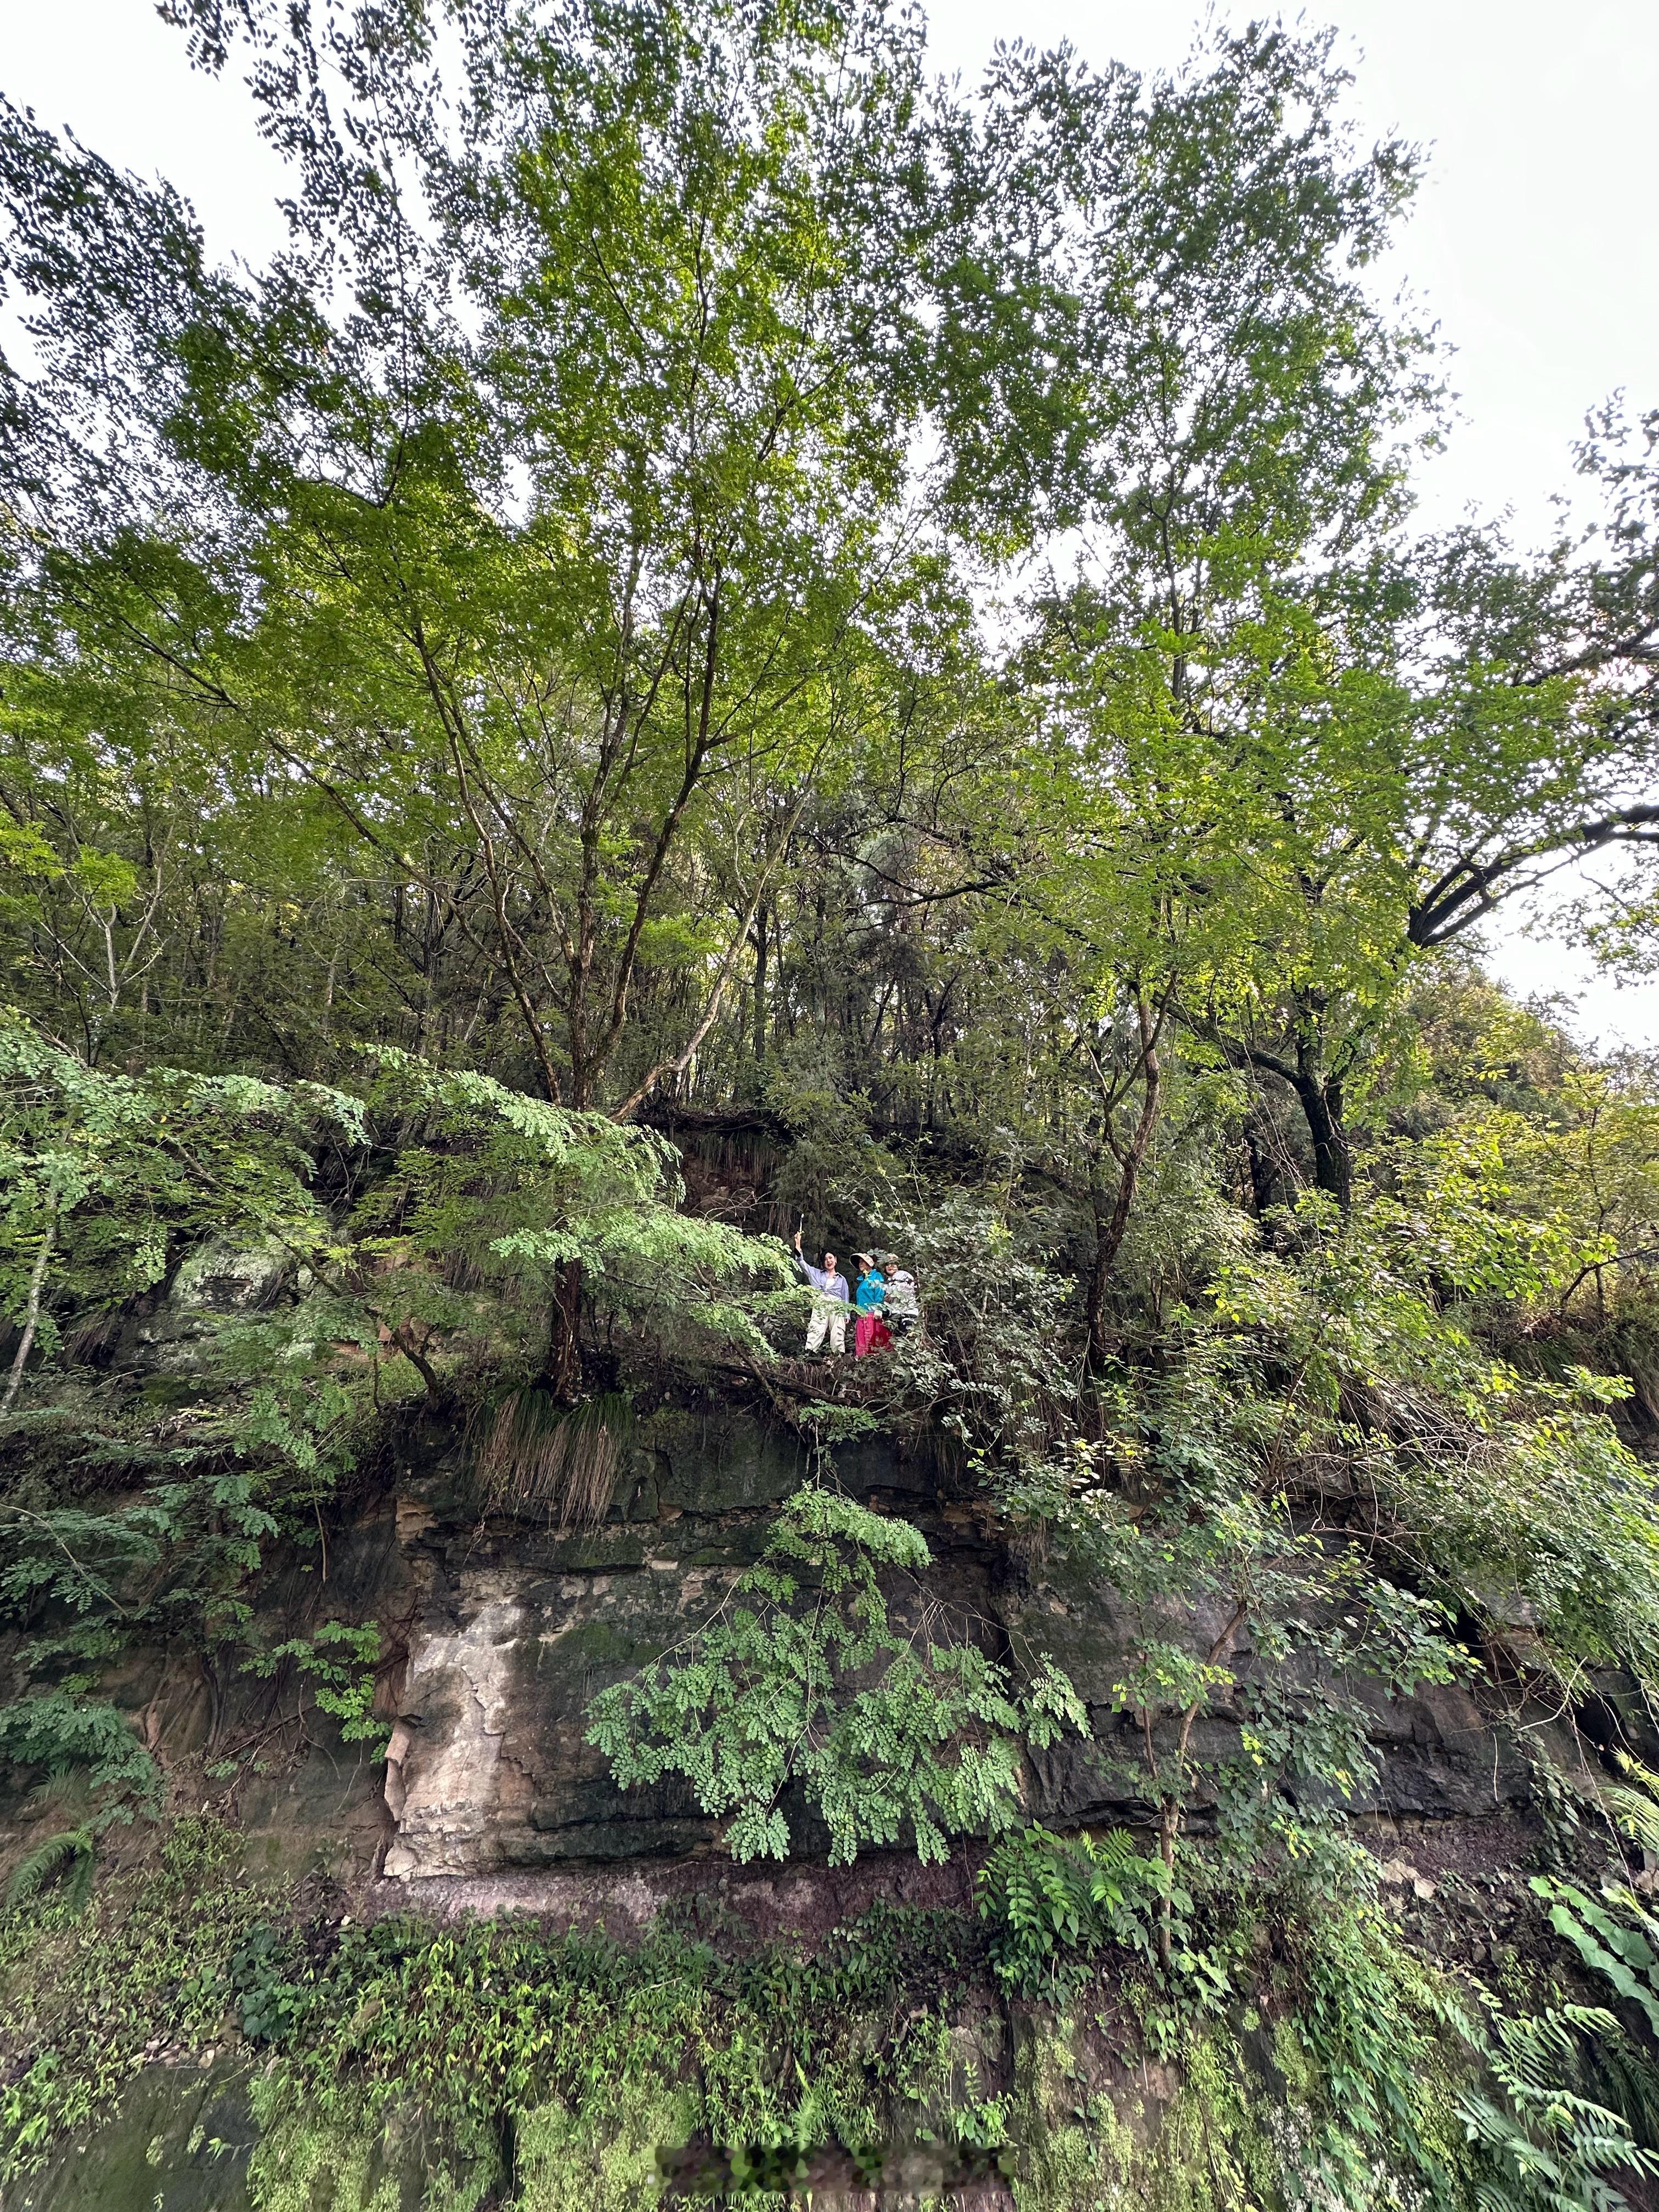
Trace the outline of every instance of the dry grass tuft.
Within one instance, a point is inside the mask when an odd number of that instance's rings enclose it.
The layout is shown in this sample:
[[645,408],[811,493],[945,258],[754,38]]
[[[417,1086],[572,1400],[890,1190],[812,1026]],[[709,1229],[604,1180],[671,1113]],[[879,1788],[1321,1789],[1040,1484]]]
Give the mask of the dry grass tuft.
[[599,1526],[609,1507],[620,1455],[633,1423],[627,1398],[613,1393],[568,1408],[557,1404],[546,1390],[527,1386],[511,1391],[480,1415],[473,1459],[474,1475],[486,1510],[511,1511],[545,1504],[550,1524],[561,1534]]

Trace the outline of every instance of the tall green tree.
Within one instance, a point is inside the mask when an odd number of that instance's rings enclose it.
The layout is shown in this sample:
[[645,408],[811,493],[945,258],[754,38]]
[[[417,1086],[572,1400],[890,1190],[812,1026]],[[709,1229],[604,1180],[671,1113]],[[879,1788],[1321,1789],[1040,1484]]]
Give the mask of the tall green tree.
[[[276,48],[254,75],[270,134],[297,161],[296,250],[252,283],[206,270],[185,211],[9,118],[7,166],[21,284],[38,301],[47,370],[29,396],[16,468],[33,471],[50,554],[15,553],[64,688],[101,666],[143,753],[179,720],[243,794],[320,800],[343,866],[391,881],[430,996],[446,953],[471,994],[512,1010],[528,1070],[550,1098],[632,1111],[659,1077],[685,1065],[717,1014],[806,790],[848,760],[864,730],[865,617],[912,554],[904,462],[915,414],[902,364],[913,318],[891,246],[904,224],[920,33],[875,8],[780,12],[760,21],[717,3],[676,18],[603,8],[461,15],[453,129],[441,131],[435,12],[387,27],[246,12],[241,31]],[[112,422],[146,473],[112,527],[94,496],[95,454],[48,454],[49,420],[65,393]],[[748,898],[722,939],[674,896],[678,853],[705,818],[732,837]],[[642,967],[695,969],[702,982],[684,1035],[613,1081]],[[133,246],[97,228],[97,194],[164,241],[149,292],[137,285]],[[195,23],[198,57],[222,59],[229,27],[208,10]],[[106,374],[94,349],[107,323],[128,374]],[[328,54],[346,58],[338,95],[322,92]],[[102,730],[100,747],[130,775],[134,754]],[[13,811],[41,835],[39,791]]]
[[1050,559],[1018,678],[1047,708],[1023,799],[1044,884],[1022,863],[1028,894],[1097,945],[1132,994],[1146,984],[1154,936],[1188,1030],[1225,1060],[1288,1088],[1304,1116],[1316,1182],[1346,1206],[1352,1193],[1350,1112],[1416,965],[1567,856],[1650,840],[1659,599],[1650,427],[1635,440],[1604,416],[1580,456],[1607,493],[1601,523],[1528,562],[1494,531],[1471,527],[1437,544],[1408,538],[1411,454],[1438,436],[1431,339],[1377,307],[1364,276],[1411,199],[1419,161],[1405,145],[1355,143],[1328,39],[1251,28],[1174,80],[1089,72],[1068,55],[1005,57],[992,76],[984,125],[959,141],[981,189],[963,228],[972,242],[1025,212],[1032,277],[1018,302],[1000,298],[1003,346],[1047,374],[1003,372],[991,319],[966,356],[958,469],[998,470],[1022,538]]

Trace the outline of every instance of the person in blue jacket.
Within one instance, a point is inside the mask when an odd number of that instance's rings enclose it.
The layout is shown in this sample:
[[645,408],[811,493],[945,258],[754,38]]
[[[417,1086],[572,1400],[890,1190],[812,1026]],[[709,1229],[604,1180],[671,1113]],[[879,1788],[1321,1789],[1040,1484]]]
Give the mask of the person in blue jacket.
[[828,1334],[831,1351],[837,1354],[844,1354],[846,1326],[849,1310],[850,1295],[847,1276],[838,1272],[836,1255],[826,1249],[822,1269],[805,1261],[801,1250],[802,1232],[798,1228],[793,1242],[797,1270],[816,1293],[806,1334],[805,1350],[809,1355],[818,1352]]
[[892,1339],[882,1316],[886,1293],[885,1279],[875,1256],[866,1253],[856,1255],[862,1272],[854,1294],[858,1316],[855,1330],[855,1356],[860,1358],[890,1346]]

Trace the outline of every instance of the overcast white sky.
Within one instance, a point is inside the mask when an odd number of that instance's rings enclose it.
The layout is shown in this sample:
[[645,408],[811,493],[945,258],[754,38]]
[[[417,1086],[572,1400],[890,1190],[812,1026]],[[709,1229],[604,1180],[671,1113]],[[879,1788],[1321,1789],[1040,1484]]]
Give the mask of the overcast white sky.
[[[1425,514],[1437,522],[1470,505],[1512,509],[1528,536],[1545,529],[1549,494],[1570,482],[1570,447],[1588,408],[1620,387],[1636,408],[1659,404],[1659,240],[1653,162],[1659,104],[1659,4],[1645,0],[1327,0],[1302,20],[1337,24],[1355,80],[1354,110],[1368,133],[1398,132],[1429,148],[1429,179],[1386,283],[1409,283],[1455,349],[1451,374],[1464,420],[1422,484]],[[0,86],[119,164],[167,175],[193,200],[215,250],[258,258],[280,240],[281,167],[256,138],[240,85],[191,76],[179,39],[140,0],[0,0]],[[999,37],[1047,45],[1066,39],[1088,58],[1155,70],[1180,63],[1202,9],[1184,0],[938,0],[931,10],[933,52],[940,70],[975,76]],[[1508,931],[1492,962],[1518,989],[1576,994],[1586,1034],[1659,1046],[1659,983],[1616,992],[1561,947]],[[1245,3],[1220,10],[1231,21],[1273,11]]]

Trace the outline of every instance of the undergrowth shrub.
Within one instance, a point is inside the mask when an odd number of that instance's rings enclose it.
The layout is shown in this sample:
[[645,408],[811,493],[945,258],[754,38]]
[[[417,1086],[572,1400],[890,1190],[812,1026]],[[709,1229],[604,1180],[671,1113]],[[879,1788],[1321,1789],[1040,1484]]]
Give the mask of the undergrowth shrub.
[[249,2042],[277,2045],[289,2041],[306,1994],[295,1976],[302,1970],[297,1940],[291,1931],[266,1922],[251,1928],[226,1962],[225,1978],[240,2032]]
[[7,2184],[40,2161],[58,2134],[107,2113],[156,2040],[190,2048],[213,2041],[225,2025],[228,1963],[254,1923],[270,1909],[270,1897],[238,1880],[241,1844],[228,1829],[204,1818],[178,1821],[154,1870],[113,1875],[100,1885],[90,1909],[77,1911],[73,1896],[40,1887],[12,1905],[0,1923],[0,2184]]
[[153,1803],[161,1786],[160,1769],[134,1734],[126,1717],[107,1699],[93,1695],[90,1677],[72,1676],[52,1687],[32,1692],[0,1707],[0,1758],[54,1781],[83,1768],[88,1787]]
[[1189,1346],[1235,1403],[1233,1425],[1275,1481],[1321,1494],[1334,1470],[1349,1493],[1369,1499],[1377,1541],[1430,1590],[1502,1632],[1519,1601],[1533,1630],[1533,1653],[1574,1693],[1587,1667],[1620,1665],[1659,1683],[1659,1486],[1652,1469],[1622,1442],[1607,1410],[1630,1394],[1628,1379],[1569,1366],[1559,1382],[1510,1363],[1490,1343],[1492,1319],[1546,1296],[1562,1255],[1559,1223],[1532,1223],[1508,1210],[1502,1160],[1477,1133],[1461,1132],[1400,1152],[1392,1163],[1397,1191],[1370,1190],[1347,1218],[1310,1193],[1285,1214],[1279,1245],[1240,1250],[1217,1277],[1210,1341]]
[[419,2112],[432,2162],[487,2186],[495,2130],[510,2114],[520,2176],[538,2177],[526,2206],[631,2205],[654,2171],[654,2149],[700,2130],[723,2149],[867,2144],[878,2132],[879,2105],[890,2100],[940,2124],[951,2063],[949,2017],[981,1963],[970,1927],[953,1913],[878,1906],[805,1959],[778,1944],[733,1959],[684,1930],[659,1926],[633,1951],[598,1935],[550,1936],[511,1922],[440,1929],[408,1918],[351,1929],[308,1982],[292,2031],[259,2087],[259,2113],[268,2137],[255,2162],[270,2187],[261,2201],[279,2209],[302,2146],[315,2179],[332,2173],[336,2197],[300,2199],[317,2212],[358,2203],[343,2191],[368,2179],[362,2149]]
[[1276,2065],[1291,2091],[1279,2142],[1291,2203],[1364,2209],[1395,2202],[1391,2175],[1408,2176],[1423,2202],[1448,2212],[1467,2201],[1468,2174],[1457,2097],[1467,2064],[1450,1989],[1436,1970],[1405,1947],[1362,1887],[1345,1895],[1322,1885],[1304,1890],[1283,1930],[1284,1957],[1273,2047]]
[[1028,1996],[1063,1995],[1104,1948],[1112,1947],[1154,1960],[1154,1917],[1160,1900],[1171,1893],[1183,1922],[1191,1911],[1191,1897],[1175,1882],[1161,1860],[1139,1854],[1126,1830],[1115,1830],[1098,1844],[1086,1835],[1064,1839],[1035,1823],[1001,1839],[976,1879],[976,1908],[988,1929],[988,1948],[994,1973],[1005,1988]]
[[[511,2188],[516,2212],[642,2212],[658,2189],[656,2152],[684,2143],[729,2176],[805,2173],[821,2153],[870,2172],[907,2142],[1013,2174],[1024,2212],[1088,2212],[1133,2202],[1176,2212],[1280,2203],[1290,2212],[1620,2212],[1619,2176],[1659,2171],[1653,2069],[1610,2014],[1581,2007],[1474,2026],[1451,1983],[1407,1947],[1334,1851],[1242,1887],[1191,1844],[1180,1851],[1175,1965],[1159,1956],[1166,1869],[1121,1832],[1092,1842],[1024,1827],[994,1847],[978,1884],[978,1914],[879,1905],[805,1954],[788,1942],[732,1942],[714,1906],[665,1917],[630,1949],[599,1933],[551,1934],[529,1922],[300,1923],[294,1893],[245,1880],[236,1838],[205,1820],[179,1822],[155,1870],[107,1878],[82,1917],[62,1887],[21,1895],[0,1922],[0,2183],[38,2166],[65,2131],[100,2119],[157,2047],[180,2057],[210,2045],[255,2057],[253,2199],[260,2212],[396,2212],[416,2185],[423,2212],[480,2212]],[[1141,2142],[1078,2058],[1085,2029],[1125,2061],[1173,2061],[1174,2097]],[[1588,1963],[1641,1961],[1634,1911],[1559,1882],[1540,1884]],[[1017,2003],[986,2013],[986,1972]]]
[[179,1822],[153,1871],[112,1876],[81,1917],[64,1894],[37,1889],[0,1919],[0,2183],[37,2166],[64,2132],[108,2115],[127,2083],[158,2048],[184,2052],[241,2039],[266,2055],[257,2097],[256,2200],[269,2212],[376,2204],[385,2177],[409,2159],[461,2209],[501,2177],[502,2128],[525,2130],[523,2153],[550,2209],[574,2201],[573,2174],[611,2178],[588,2202],[629,2203],[647,2149],[697,2130],[728,2150],[871,2142],[884,2105],[946,2126],[951,2013],[984,1964],[974,1926],[955,1913],[878,1906],[804,1958],[781,1944],[731,1958],[686,1929],[662,1925],[631,1951],[599,1935],[550,1935],[514,1922],[440,1928],[408,1917],[348,1927],[320,1943],[295,1923],[291,1895],[240,1878],[239,1840],[215,1823]]
[[377,1681],[376,1669],[382,1656],[382,1637],[378,1623],[353,1625],[330,1619],[305,1636],[295,1638],[256,1653],[245,1662],[242,1671],[268,1680],[285,1664],[292,1662],[318,1710],[337,1720],[342,1742],[370,1742],[377,1758],[384,1753],[392,1724],[374,1716],[373,1707]]

